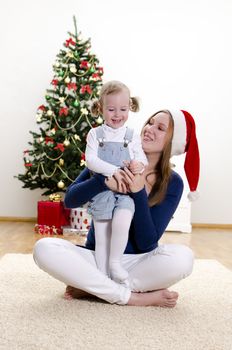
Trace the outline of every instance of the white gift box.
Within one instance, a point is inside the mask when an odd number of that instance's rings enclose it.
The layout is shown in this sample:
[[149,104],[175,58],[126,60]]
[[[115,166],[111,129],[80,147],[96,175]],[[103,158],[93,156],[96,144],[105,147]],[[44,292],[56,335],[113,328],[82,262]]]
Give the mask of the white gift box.
[[71,237],[75,235],[79,235],[80,234],[79,230],[75,229],[70,226],[63,226],[62,228],[63,232],[63,236],[71,236]]
[[86,208],[72,208],[70,212],[70,222],[71,228],[72,228],[79,231],[84,233],[88,231],[90,227],[92,218],[91,217],[90,213],[89,215]]

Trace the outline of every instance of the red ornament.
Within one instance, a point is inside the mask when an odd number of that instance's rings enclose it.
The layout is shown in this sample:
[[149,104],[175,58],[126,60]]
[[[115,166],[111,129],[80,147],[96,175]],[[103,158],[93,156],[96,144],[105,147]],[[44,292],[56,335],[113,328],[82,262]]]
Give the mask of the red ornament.
[[88,61],[83,61],[85,60],[81,61],[80,66],[80,68],[87,68],[88,70]]
[[100,67],[98,69],[99,74],[102,75],[103,75],[103,69],[104,68]]
[[81,160],[85,161],[85,153],[81,153]]
[[46,109],[47,108],[43,105],[42,105],[38,107],[38,111],[40,108],[40,110],[45,111]]
[[53,85],[54,85],[56,88],[59,82],[57,79],[53,79],[51,83]]
[[24,166],[26,167],[30,167],[34,164],[30,163],[25,163]]

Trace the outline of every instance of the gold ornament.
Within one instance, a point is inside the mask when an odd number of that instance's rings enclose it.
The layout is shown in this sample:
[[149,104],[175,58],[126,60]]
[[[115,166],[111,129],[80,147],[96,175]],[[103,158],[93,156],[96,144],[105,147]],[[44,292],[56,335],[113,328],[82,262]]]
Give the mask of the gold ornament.
[[64,97],[60,97],[59,99],[60,103],[64,103],[65,99]]
[[80,137],[78,136],[80,135],[75,134],[74,137],[75,140],[81,141]]
[[70,64],[70,72],[75,73],[77,72],[77,70],[75,66],[76,65],[72,65],[72,67]]
[[61,179],[57,184],[58,188],[63,189],[65,185],[63,181]]
[[39,139],[39,141],[41,144],[44,140],[45,139],[41,136]]
[[53,115],[53,111],[52,110],[48,110],[47,113],[48,116],[52,116]]
[[88,115],[88,110],[85,108],[81,108],[81,113],[84,115]]
[[63,143],[65,147],[66,147],[70,145],[70,141],[66,139]]
[[68,75],[65,79],[65,83],[70,83],[71,80]]
[[103,122],[103,121],[102,117],[99,116],[96,121],[98,125],[99,124],[102,124]]
[[61,157],[59,160],[59,165],[62,166],[64,165],[64,161]]
[[72,51],[68,51],[66,55],[71,58],[73,58],[73,54]]

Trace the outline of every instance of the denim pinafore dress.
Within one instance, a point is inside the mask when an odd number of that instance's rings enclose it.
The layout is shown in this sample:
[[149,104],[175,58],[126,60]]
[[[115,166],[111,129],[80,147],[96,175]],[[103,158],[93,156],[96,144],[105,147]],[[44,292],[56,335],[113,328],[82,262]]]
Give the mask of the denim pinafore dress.
[[[108,220],[112,219],[113,213],[115,209],[130,209],[134,214],[134,201],[127,195],[121,194],[110,190],[100,193],[91,199],[88,205],[88,212],[92,215],[93,219],[98,220]],[[98,157],[102,160],[107,162],[120,168],[121,167],[125,166],[124,161],[130,161],[131,159],[129,152],[128,145],[132,141],[133,135],[133,129],[127,128],[125,134],[124,138],[122,142],[113,142],[104,140],[104,132],[102,127],[96,128],[96,133],[98,144]]]

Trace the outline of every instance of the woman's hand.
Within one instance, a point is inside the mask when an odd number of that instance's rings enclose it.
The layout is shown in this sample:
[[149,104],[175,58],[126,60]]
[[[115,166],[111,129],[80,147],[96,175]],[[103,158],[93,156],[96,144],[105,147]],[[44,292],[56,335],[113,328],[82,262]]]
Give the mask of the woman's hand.
[[105,180],[105,184],[106,184],[108,188],[114,192],[117,192],[125,194],[128,193],[128,188],[125,179],[125,175],[124,171],[120,170],[116,172],[113,177],[108,178]]
[[124,178],[126,182],[130,192],[138,192],[144,188],[145,184],[145,177],[144,172],[141,174],[136,174],[134,175],[126,166],[124,169]]

